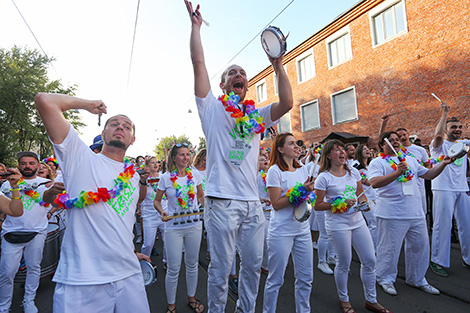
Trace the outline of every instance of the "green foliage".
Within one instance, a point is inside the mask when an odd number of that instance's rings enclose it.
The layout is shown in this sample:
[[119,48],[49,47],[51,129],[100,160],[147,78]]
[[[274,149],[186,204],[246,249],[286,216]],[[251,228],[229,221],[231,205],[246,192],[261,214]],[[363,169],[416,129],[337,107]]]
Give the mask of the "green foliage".
[[[17,152],[25,150],[32,150],[43,156],[48,156],[52,154],[52,146],[49,140],[43,124],[34,105],[35,96],[38,92],[59,93],[72,95],[77,86],[64,87],[59,80],[50,81],[47,74],[48,65],[55,59],[44,56],[37,50],[23,49],[15,46],[10,50],[0,49],[0,160],[11,165],[16,165],[15,156]],[[84,126],[76,112],[66,112],[64,115],[76,129]]]
[[205,137],[199,137],[199,143],[197,149],[197,150],[201,150],[202,149],[207,148],[206,141]]
[[154,151],[156,156],[160,160],[164,160],[165,158],[165,148],[168,153],[174,143],[186,143],[188,144],[190,148],[192,148],[192,144],[189,139],[186,135],[183,135],[178,137],[174,136],[171,136],[162,138],[158,145],[156,146]]

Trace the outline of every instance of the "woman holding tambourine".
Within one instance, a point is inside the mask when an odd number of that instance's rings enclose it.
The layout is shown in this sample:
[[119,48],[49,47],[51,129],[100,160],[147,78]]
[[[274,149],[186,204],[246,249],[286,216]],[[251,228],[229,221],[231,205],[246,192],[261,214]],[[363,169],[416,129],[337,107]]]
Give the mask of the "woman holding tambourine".
[[280,288],[283,284],[285,271],[290,254],[292,254],[296,279],[295,284],[295,294],[296,312],[310,312],[310,296],[313,279],[313,251],[309,225],[305,222],[300,222],[294,218],[294,208],[302,204],[309,197],[314,185],[314,181],[309,179],[309,166],[302,166],[297,160],[300,154],[300,150],[293,135],[289,133],[278,134],[273,142],[270,161],[270,167],[267,174],[267,181],[268,193],[274,209],[271,214],[268,232],[268,260],[269,272],[265,286],[263,312],[275,312]]
[[[202,228],[201,215],[196,215],[172,218],[179,215],[197,212],[198,204],[197,199],[204,205],[204,196],[199,175],[194,175],[189,165],[190,159],[190,151],[186,143],[173,145],[167,160],[168,172],[161,176],[154,202],[155,207],[165,222],[165,232],[164,239],[166,248],[168,267],[165,283],[168,306],[166,313],[176,312],[175,300],[183,248],[185,252],[185,260],[188,300],[188,304],[196,313],[204,312],[204,307],[195,297],[198,275],[198,263]],[[161,203],[163,194],[166,194],[168,201],[168,209],[164,212]]]
[[347,283],[352,254],[351,245],[355,249],[361,261],[361,275],[366,301],[366,308],[372,311],[385,313],[390,312],[377,303],[376,296],[376,275],[375,271],[376,261],[372,239],[369,231],[361,213],[355,209],[357,195],[361,196],[357,199],[361,202],[368,201],[363,194],[360,172],[354,168],[349,168],[346,164],[346,155],[343,142],[336,140],[329,140],[324,144],[320,166],[320,173],[315,183],[316,202],[314,208],[318,211],[325,211],[325,225],[327,233],[334,243],[336,254],[336,266],[334,272],[335,281],[342,311],[346,313],[353,313],[354,311],[349,301]]

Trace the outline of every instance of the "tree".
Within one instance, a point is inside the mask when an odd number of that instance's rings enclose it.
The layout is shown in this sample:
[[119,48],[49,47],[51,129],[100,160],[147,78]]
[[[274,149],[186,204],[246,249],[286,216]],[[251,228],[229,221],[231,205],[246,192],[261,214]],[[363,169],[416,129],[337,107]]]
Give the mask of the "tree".
[[201,150],[202,149],[207,148],[206,140],[205,137],[199,137],[199,143],[197,149],[197,150]]
[[[15,164],[15,156],[18,151],[31,150],[43,156],[52,155],[52,146],[49,140],[43,124],[34,105],[35,96],[38,92],[61,93],[73,95],[76,86],[63,87],[59,80],[49,80],[47,73],[48,65],[55,59],[42,55],[39,51],[15,46],[10,50],[0,49],[0,160],[11,165]],[[77,129],[84,126],[76,112],[67,112],[63,114],[71,123]]]
[[172,146],[176,143],[184,143],[188,144],[189,148],[191,149],[193,148],[191,143],[189,139],[186,135],[182,135],[178,137],[175,136],[171,136],[162,138],[158,145],[156,146],[154,151],[157,158],[161,160],[165,159],[165,149],[169,152]]

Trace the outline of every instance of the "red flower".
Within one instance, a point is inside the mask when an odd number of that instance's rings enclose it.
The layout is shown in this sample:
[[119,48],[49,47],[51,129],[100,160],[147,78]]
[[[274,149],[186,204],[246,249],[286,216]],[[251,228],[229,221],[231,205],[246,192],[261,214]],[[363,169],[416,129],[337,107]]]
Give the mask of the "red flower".
[[111,198],[107,190],[107,188],[98,188],[98,192],[96,194],[99,200],[106,202]]

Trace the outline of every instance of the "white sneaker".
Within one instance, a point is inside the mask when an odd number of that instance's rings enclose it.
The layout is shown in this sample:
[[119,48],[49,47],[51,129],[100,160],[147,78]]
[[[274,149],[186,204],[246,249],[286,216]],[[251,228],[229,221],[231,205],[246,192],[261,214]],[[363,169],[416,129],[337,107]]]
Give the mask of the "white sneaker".
[[428,285],[420,286],[418,288],[427,293],[434,295],[439,295],[440,293],[440,291],[436,288],[429,284]]
[[397,292],[393,284],[385,284],[381,285],[381,286],[384,291],[385,292],[390,295],[397,295]]
[[23,308],[25,313],[38,313],[38,310],[33,300],[29,300],[25,301],[25,299],[22,303]]
[[137,245],[138,244],[142,243],[142,237],[140,236],[138,236],[136,240]]
[[331,265],[335,266],[336,265],[336,261],[334,257],[329,257],[327,258],[327,262],[330,266]]
[[317,250],[318,246],[317,242],[312,242],[313,249]]
[[334,273],[326,262],[320,262],[317,267],[317,268],[325,274],[330,275],[332,275]]

